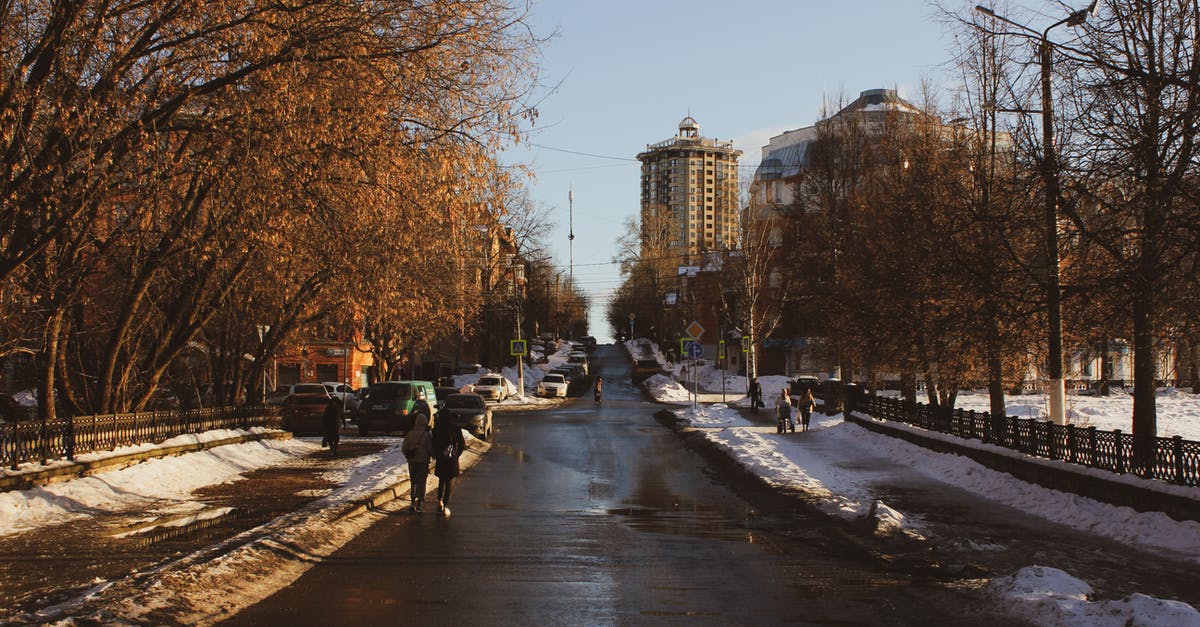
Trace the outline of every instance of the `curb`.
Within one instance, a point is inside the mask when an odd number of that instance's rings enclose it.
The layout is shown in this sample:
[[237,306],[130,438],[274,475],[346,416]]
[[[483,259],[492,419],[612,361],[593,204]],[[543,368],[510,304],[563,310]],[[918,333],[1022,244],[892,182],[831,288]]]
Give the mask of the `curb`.
[[271,432],[254,433],[217,440],[184,444],[119,455],[91,461],[69,461],[65,465],[8,476],[0,477],[0,492],[29,489],[92,475],[101,472],[126,468],[150,459],[178,456],[231,444],[235,444],[270,439],[283,440],[292,439],[292,433],[285,431],[269,431]]

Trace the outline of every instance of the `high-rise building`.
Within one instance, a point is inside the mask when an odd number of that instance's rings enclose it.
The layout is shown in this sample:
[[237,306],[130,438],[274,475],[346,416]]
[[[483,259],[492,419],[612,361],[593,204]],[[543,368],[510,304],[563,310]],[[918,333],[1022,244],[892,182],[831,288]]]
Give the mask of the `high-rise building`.
[[697,120],[689,116],[680,121],[677,136],[647,146],[637,157],[641,164],[641,215],[644,237],[664,238],[671,254],[678,256],[680,266],[698,262],[700,253],[735,246],[737,238],[738,210],[738,159],[742,152],[734,148],[732,142],[700,137]]

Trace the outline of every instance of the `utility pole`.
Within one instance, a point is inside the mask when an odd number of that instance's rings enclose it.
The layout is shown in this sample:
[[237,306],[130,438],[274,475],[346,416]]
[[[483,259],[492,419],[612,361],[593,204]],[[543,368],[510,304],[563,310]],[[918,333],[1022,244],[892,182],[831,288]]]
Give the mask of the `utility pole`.
[[1047,266],[1046,281],[1046,296],[1048,316],[1047,371],[1050,420],[1056,424],[1065,424],[1065,388],[1062,357],[1063,350],[1058,219],[1058,210],[1060,195],[1057,155],[1054,137],[1053,102],[1051,78],[1053,45],[1047,36],[1051,30],[1064,24],[1074,27],[1081,25],[1096,8],[1097,2],[1093,1],[1087,8],[1075,11],[1039,32],[1025,25],[996,14],[992,9],[977,4],[976,10],[1022,30],[1038,39],[1042,106],[1041,115],[1043,135],[1043,157],[1040,170],[1045,189],[1044,208],[1045,248]]
[[573,189],[569,189],[568,195],[569,203],[569,277],[568,284],[573,286],[573,241],[575,238],[573,231]]

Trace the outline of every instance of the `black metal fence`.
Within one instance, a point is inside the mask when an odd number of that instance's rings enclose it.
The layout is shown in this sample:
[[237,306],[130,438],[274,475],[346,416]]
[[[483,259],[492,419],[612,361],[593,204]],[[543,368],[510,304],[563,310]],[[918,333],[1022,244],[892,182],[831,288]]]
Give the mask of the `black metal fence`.
[[214,408],[68,417],[44,423],[39,420],[0,423],[0,466],[10,466],[15,471],[20,463],[64,459],[72,460],[76,455],[140,444],[156,444],[180,435],[218,429],[248,429],[252,427],[278,427],[280,423],[278,408],[263,406],[239,406]]
[[1157,437],[1153,440],[1152,455],[1145,455],[1146,463],[1135,453],[1135,437],[1120,430],[1101,431],[1093,427],[1077,427],[1073,425],[1059,425],[1046,421],[1008,417],[994,419],[990,413],[959,409],[949,411],[923,404],[875,396],[856,398],[852,405],[876,418],[908,424],[924,429],[976,440],[1018,451],[1032,456],[1063,461],[1122,474],[1126,473],[1186,486],[1200,486],[1200,443],[1177,436],[1169,438]]

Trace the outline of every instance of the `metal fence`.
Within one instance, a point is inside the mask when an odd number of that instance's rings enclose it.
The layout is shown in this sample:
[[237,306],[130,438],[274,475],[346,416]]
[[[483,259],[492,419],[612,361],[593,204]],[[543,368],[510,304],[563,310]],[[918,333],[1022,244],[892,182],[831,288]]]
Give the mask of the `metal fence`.
[[64,459],[72,460],[76,455],[140,444],[156,444],[180,435],[218,429],[247,429],[253,427],[278,427],[280,423],[278,408],[263,406],[239,406],[214,408],[68,417],[52,421],[28,420],[0,424],[0,466],[10,466],[15,471],[20,463]]
[[1120,430],[1101,431],[1093,427],[1078,427],[1074,425],[1058,425],[1051,422],[1013,417],[994,419],[990,413],[958,409],[951,411],[923,404],[875,396],[859,399],[856,408],[878,418],[913,425],[927,430],[950,434],[1015,450],[1032,456],[1057,460],[1118,473],[1130,473],[1179,485],[1200,486],[1200,443],[1177,436],[1169,438],[1155,437],[1149,463],[1142,463],[1135,453],[1135,437]]

